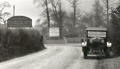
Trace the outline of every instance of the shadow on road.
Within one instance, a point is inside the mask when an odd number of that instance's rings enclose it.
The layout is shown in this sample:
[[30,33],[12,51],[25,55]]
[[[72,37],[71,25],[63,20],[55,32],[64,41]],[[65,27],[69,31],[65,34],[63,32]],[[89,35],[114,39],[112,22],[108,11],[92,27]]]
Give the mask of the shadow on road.
[[103,56],[87,56],[86,60],[87,59],[95,59],[100,60],[111,59],[115,58],[120,57],[120,56],[119,56],[115,54],[111,53],[110,57],[106,57],[105,55]]
[[87,56],[86,59],[98,59],[96,60],[105,59],[107,58],[104,56]]

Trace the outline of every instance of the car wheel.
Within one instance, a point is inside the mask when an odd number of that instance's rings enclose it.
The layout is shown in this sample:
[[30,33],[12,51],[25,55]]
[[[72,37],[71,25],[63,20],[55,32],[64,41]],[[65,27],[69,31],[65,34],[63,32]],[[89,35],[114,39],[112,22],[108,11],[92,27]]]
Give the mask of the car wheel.
[[110,56],[110,48],[107,48],[105,54],[108,59]]

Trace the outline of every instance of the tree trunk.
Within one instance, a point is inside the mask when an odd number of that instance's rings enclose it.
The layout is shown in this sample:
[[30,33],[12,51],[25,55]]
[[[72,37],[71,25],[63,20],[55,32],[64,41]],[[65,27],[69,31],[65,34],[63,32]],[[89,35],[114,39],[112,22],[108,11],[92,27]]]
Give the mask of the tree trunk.
[[50,19],[49,15],[48,4],[47,0],[46,1],[46,11],[48,23],[48,35],[49,37],[49,33],[50,23]]
[[75,30],[76,20],[76,1],[74,1],[74,9],[73,7],[74,11],[74,25],[73,23],[74,27],[73,27]]
[[63,28],[63,23],[62,19],[62,15],[61,11],[62,13],[61,6],[61,0],[60,1],[60,7],[59,5],[60,9],[60,15],[59,13],[60,17],[59,16],[60,22],[59,20],[60,24],[60,29],[59,27],[60,31],[60,39],[63,39],[63,32],[62,34]]

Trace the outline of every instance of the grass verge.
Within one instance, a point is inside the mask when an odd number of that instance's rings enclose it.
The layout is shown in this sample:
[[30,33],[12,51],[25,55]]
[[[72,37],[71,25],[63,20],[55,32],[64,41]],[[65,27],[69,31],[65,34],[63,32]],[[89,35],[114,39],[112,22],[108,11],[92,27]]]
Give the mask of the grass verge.
[[95,69],[120,69],[120,57],[111,57],[113,58],[108,58],[98,59],[98,64],[97,64]]

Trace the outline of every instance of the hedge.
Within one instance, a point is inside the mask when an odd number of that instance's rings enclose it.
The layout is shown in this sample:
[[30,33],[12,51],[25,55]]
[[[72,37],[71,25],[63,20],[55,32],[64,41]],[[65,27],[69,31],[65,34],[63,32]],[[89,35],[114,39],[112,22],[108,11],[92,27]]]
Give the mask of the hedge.
[[6,30],[0,30],[0,61],[2,61],[10,59],[16,57],[25,55],[31,53],[39,51],[43,49],[45,49],[43,42],[43,36],[36,30],[31,30],[19,29],[15,29],[11,30],[10,29]]

